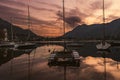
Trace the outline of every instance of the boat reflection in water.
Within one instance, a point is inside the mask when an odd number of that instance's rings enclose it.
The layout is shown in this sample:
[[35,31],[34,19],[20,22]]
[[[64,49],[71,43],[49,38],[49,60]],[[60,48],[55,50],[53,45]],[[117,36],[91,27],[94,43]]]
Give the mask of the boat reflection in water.
[[80,60],[79,53],[76,51],[53,51],[50,55],[48,59],[48,66],[51,67],[57,66],[58,67],[63,67],[64,69],[64,80],[67,80],[67,67],[80,67]]
[[7,62],[16,57],[18,57],[23,54],[28,54],[34,50],[32,49],[21,49],[23,50],[17,49],[5,48],[1,48],[0,51],[0,65],[1,65]]
[[[120,80],[120,71],[119,67],[120,57],[120,49],[115,47],[110,50],[112,52],[103,53],[103,51],[100,52],[100,51],[96,53],[96,47],[92,45],[93,46],[84,46],[75,50],[74,48],[70,51],[65,51],[64,53],[64,49],[62,46],[52,45],[44,45],[46,46],[41,46],[35,49],[36,50],[23,49],[13,50],[15,49],[10,49],[4,48],[6,49],[0,49],[0,76],[1,76],[0,80],[37,80],[41,79],[42,80],[50,80],[48,79],[55,80],[97,80]],[[74,57],[74,52],[77,57]],[[79,51],[79,55],[77,55],[78,53]],[[51,55],[50,53],[51,51]]]
[[[107,56],[108,55],[112,52],[108,49],[109,50],[105,51],[107,50],[97,51],[97,53],[102,55],[103,59],[103,63],[104,71],[104,80],[108,80],[110,79],[106,79],[108,78],[108,74],[106,73],[108,73],[107,69],[109,62],[106,60],[108,59]],[[116,64],[117,64],[117,68],[119,71],[119,67],[118,60]]]
[[103,63],[104,65],[104,80],[107,80],[107,76],[106,65],[106,54],[109,54],[109,51],[103,50],[105,51],[101,50],[103,51],[97,51],[98,54],[102,54],[102,56],[104,59]]

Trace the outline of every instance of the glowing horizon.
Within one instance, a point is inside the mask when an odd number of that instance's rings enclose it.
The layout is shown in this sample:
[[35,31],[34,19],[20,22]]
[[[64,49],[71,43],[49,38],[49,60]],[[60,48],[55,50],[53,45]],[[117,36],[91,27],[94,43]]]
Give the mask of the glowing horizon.
[[[39,35],[48,36],[59,36],[63,34],[62,31],[63,28],[62,23],[62,0],[34,0],[30,0],[29,7],[30,5],[30,16],[32,27],[33,32],[34,32]],[[102,23],[102,0],[88,0],[87,2],[83,0],[65,0],[65,14],[66,20],[65,18],[66,26],[66,32],[70,31],[71,30],[76,26],[74,25],[81,24],[91,24]],[[27,19],[28,14],[27,10],[28,0],[24,1],[14,0],[4,0],[0,2],[0,8],[1,6],[0,12],[1,10],[0,17],[8,21],[10,21],[10,17],[14,17],[13,24],[20,25],[21,28],[27,29]],[[109,22],[115,19],[120,18],[119,12],[120,12],[119,6],[120,7],[119,3],[120,1],[118,0],[114,1],[110,0],[105,0],[105,12],[106,22]]]

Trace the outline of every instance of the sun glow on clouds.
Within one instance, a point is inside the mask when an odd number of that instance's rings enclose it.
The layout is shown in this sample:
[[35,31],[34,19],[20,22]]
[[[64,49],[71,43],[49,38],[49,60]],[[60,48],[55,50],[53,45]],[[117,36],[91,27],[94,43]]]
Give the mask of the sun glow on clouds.
[[[63,22],[62,15],[62,0],[30,0],[29,6],[30,4],[30,10],[31,22],[34,29],[32,30],[38,30],[33,32],[37,32],[37,34],[47,36],[59,36],[63,33],[59,34],[60,31],[61,33],[62,25],[62,20]],[[102,0],[86,0],[88,1],[82,0],[65,0],[65,15],[66,19],[65,20],[67,27],[66,26],[66,31],[68,31],[74,28],[76,24],[89,24],[102,23]],[[0,16],[2,18],[9,21],[10,20],[9,17],[19,18],[23,18],[27,19],[28,13],[27,7],[28,3],[28,0],[23,1],[17,0],[4,0],[0,2],[0,7],[2,7],[0,10],[1,11]],[[120,4],[119,6],[120,1],[118,0],[105,0],[105,12],[106,22],[109,22],[120,17],[120,8],[119,10]],[[19,20],[14,19],[13,21],[19,25],[21,25],[22,28],[26,26],[27,29],[27,22],[25,23],[24,20],[19,19]],[[34,26],[38,25],[37,26],[37,27]],[[55,32],[54,33],[54,34],[51,33]],[[20,22],[23,21],[22,23]],[[23,22],[24,24],[22,24]],[[38,27],[39,25],[39,29]],[[73,21],[74,20],[76,21]]]

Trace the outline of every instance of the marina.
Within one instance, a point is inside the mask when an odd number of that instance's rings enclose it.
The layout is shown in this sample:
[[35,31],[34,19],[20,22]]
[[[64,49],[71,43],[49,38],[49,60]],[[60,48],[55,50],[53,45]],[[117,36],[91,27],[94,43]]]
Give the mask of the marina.
[[120,0],[86,0],[88,1],[82,0],[1,0],[0,3],[0,80],[120,80],[120,22],[120,13],[119,15],[120,9]]

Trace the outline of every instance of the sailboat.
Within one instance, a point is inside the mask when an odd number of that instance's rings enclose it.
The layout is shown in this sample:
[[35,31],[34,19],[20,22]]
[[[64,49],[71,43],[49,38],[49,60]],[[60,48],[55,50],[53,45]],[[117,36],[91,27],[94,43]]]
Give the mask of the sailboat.
[[[50,55],[48,59],[48,64],[54,64],[54,63],[56,64],[56,63],[59,63],[60,62],[60,63],[67,63],[68,61],[69,63],[76,63],[76,64],[79,64],[79,61],[80,61],[80,56],[79,56],[79,53],[76,50],[69,50],[66,48],[66,42],[64,37],[64,50],[63,51],[55,51],[53,50]],[[64,34],[65,34],[65,8],[64,8],[64,0],[63,0],[63,30],[64,30]],[[56,62],[56,63],[55,63]]]
[[59,65],[59,66],[63,65],[74,66],[79,66],[80,62],[79,64],[80,60],[79,53],[76,51],[61,51],[57,52],[59,51],[55,51],[51,53],[48,59],[48,65],[50,66],[54,66]]
[[103,1],[103,41],[102,39],[101,43],[97,44],[96,46],[98,50],[106,50],[110,48],[111,44],[110,45],[107,41],[106,43],[105,36],[105,13],[104,4],[104,0]]
[[[15,48],[20,49],[29,49],[36,48],[36,44],[34,43],[28,42],[24,42],[26,43],[19,43],[15,45]],[[28,8],[28,30],[30,29],[30,5],[29,7],[30,0],[27,2],[29,2],[27,6]],[[28,31],[28,34],[27,40],[29,40],[30,36],[30,32]]]
[[10,48],[14,47],[15,43],[13,40],[13,28],[12,21],[12,17],[10,17],[11,23],[11,27],[10,25],[11,31],[10,29],[11,33],[11,40],[9,42],[8,38],[8,34],[7,31],[8,33],[7,29],[4,29],[5,35],[4,43],[3,41],[0,45],[0,47],[4,48],[2,47],[6,48]]

